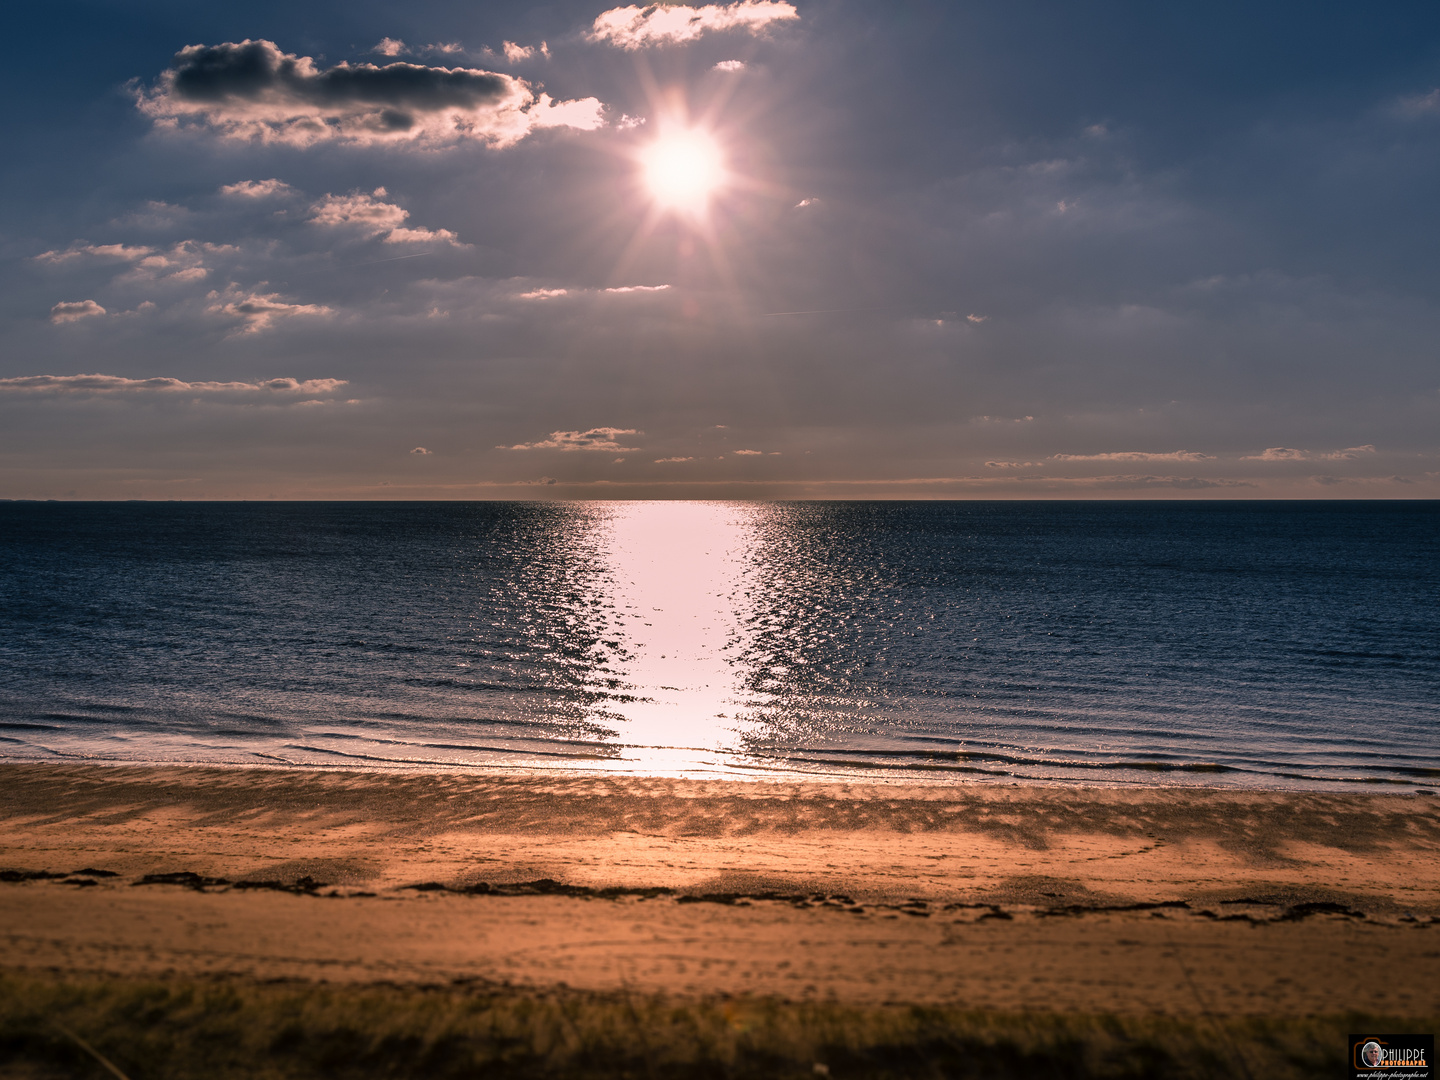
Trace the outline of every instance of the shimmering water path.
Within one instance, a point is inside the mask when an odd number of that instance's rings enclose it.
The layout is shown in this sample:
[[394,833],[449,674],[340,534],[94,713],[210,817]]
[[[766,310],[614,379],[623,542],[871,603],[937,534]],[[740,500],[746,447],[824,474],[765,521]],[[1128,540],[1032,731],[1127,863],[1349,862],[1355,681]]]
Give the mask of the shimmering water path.
[[561,504],[0,504],[0,758],[420,767],[520,764],[700,775],[904,773],[1008,783],[1017,779],[1272,786],[1425,788],[1440,784],[1440,505],[1433,503],[646,503]]

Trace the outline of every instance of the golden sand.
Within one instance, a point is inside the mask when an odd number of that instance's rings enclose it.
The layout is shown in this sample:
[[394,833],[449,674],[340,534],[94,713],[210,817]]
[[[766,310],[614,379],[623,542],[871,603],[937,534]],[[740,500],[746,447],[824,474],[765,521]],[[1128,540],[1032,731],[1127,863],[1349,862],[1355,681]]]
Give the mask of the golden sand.
[[726,782],[542,773],[418,774],[16,764],[0,766],[0,968],[89,974],[277,977],[334,982],[469,983],[706,995],[745,994],[858,1003],[943,1003],[975,1008],[1183,1015],[1301,1015],[1355,1011],[1420,1016],[1440,1012],[1440,801],[1436,797],[1183,789]]

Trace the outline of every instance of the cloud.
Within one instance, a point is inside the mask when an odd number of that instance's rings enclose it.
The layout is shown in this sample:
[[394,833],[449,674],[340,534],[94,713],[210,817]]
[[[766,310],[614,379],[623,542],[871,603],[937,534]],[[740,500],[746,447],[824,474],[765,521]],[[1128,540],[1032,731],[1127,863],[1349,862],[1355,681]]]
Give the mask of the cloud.
[[733,454],[743,456],[760,456],[763,452],[751,449],[740,449],[732,451]]
[[971,314],[965,315],[968,322],[979,324],[985,322],[990,316],[985,315]]
[[289,303],[275,293],[267,294],[246,291],[233,284],[223,293],[213,291],[206,297],[212,301],[207,310],[239,322],[241,333],[254,333],[269,329],[277,320],[300,316],[327,316],[333,314],[331,309],[322,305]]
[[127,249],[127,257],[133,264],[129,270],[117,277],[117,281],[126,283],[163,281],[169,283],[179,283],[202,280],[211,270],[203,263],[206,258],[213,255],[230,256],[238,254],[239,249],[233,245],[217,244],[194,240],[184,240],[163,251],[149,248]]
[[1402,112],[1413,115],[1435,114],[1440,112],[1440,87],[1425,94],[1404,97],[1399,100],[1399,107]]
[[151,89],[139,92],[136,105],[159,126],[180,129],[209,129],[222,137],[303,146],[330,141],[362,144],[409,142],[436,145],[473,141],[499,147],[513,145],[537,128],[563,126],[590,130],[602,126],[601,104],[595,97],[558,103],[515,76],[475,69],[435,67],[400,62],[384,65],[342,63],[322,70],[312,58],[282,52],[272,41],[247,39],[239,43],[187,46]]
[[1166,453],[1134,452],[1113,452],[1087,455],[1067,454],[1056,454],[1052,456],[1053,460],[1062,461],[1135,461],[1140,462],[1163,461],[1181,462],[1214,460],[1214,456],[1196,452],[1180,450]]
[[1179,490],[1195,490],[1254,487],[1253,482],[1231,479],[1207,479],[1203,478],[1147,475],[1120,475],[1088,478],[1087,482],[1101,488],[1171,488]]
[[[509,41],[503,41],[502,51],[507,61],[513,64],[525,60],[531,59],[540,50],[533,46],[528,47]],[[542,43],[544,54],[548,56],[548,47]]]
[[1376,448],[1372,443],[1325,453],[1319,455],[1319,460],[1354,460],[1363,455],[1376,453]]
[[456,234],[446,229],[432,230],[423,228],[399,228],[391,230],[384,238],[383,243],[447,243],[462,247],[469,246],[459,244]]
[[326,395],[347,384],[345,380],[331,379],[299,380],[289,377],[249,382],[188,382],[172,378],[135,379],[101,374],[79,374],[70,376],[38,375],[0,379],[0,394],[64,395],[81,396],[124,394],[263,394],[275,394],[293,397],[312,397]]
[[355,226],[370,235],[379,235],[401,225],[408,217],[407,211],[397,205],[381,202],[379,198],[388,194],[384,187],[378,187],[370,194],[355,194],[343,196],[326,195],[312,207],[310,222],[325,226]]
[[418,446],[408,452],[412,455],[430,456],[433,452],[426,448]]
[[712,70],[727,72],[736,72],[744,70],[747,66],[744,61],[736,60],[727,60],[714,63]]
[[615,8],[604,12],[596,18],[588,40],[607,43],[626,50],[694,41],[707,32],[739,29],[754,34],[764,33],[772,23],[799,19],[794,5],[782,0],[739,0],[728,5],[709,4],[699,7],[654,4],[644,7],[633,5]]
[[610,427],[601,427],[583,431],[553,431],[547,439],[531,443],[496,447],[505,450],[528,450],[551,449],[565,451],[637,452],[639,448],[621,446],[616,437],[642,434],[634,429],[621,429]]
[[52,323],[57,324],[69,323],[92,317],[106,315],[106,309],[93,300],[88,299],[81,301],[62,301],[53,306],[50,313],[50,319]]
[[34,257],[38,261],[53,263],[63,263],[86,256],[134,261],[151,254],[154,249],[142,246],[130,246],[122,244],[108,245],[77,245],[63,251],[52,250],[44,252]]
[[221,194],[226,196],[256,199],[269,197],[278,194],[287,193],[292,190],[289,185],[277,179],[272,178],[265,180],[246,180],[223,186],[219,189]]
[[1258,455],[1245,456],[1242,460],[1279,461],[1292,460],[1307,460],[1309,455],[1306,451],[1297,449],[1281,447],[1274,447],[1267,449]]
[[986,461],[985,464],[987,468],[1000,469],[1031,468],[1042,467],[1042,462],[1018,461]]
[[1273,447],[1267,449],[1260,454],[1243,457],[1242,460],[1274,461],[1307,460],[1311,457],[1307,451],[1283,447]]
[[407,48],[403,40],[388,37],[384,37],[371,51],[379,55],[390,57],[394,57],[406,52]]
[[179,220],[188,216],[191,212],[187,207],[158,200],[148,200],[142,210],[135,211],[118,219],[113,223],[134,227],[150,229],[162,229],[176,224]]
[[696,458],[689,456],[675,456],[658,459],[655,459],[654,463],[677,463],[694,461]]
[[1299,449],[1283,447],[1271,447],[1257,455],[1244,456],[1241,460],[1254,461],[1329,461],[1354,460],[1363,455],[1377,453],[1374,444],[1363,445],[1325,452],[1311,452]]
[[232,245],[216,244],[194,240],[184,240],[163,251],[149,246],[76,244],[64,251],[48,251],[34,257],[38,261],[61,265],[80,258],[113,259],[131,263],[133,267],[115,280],[124,282],[165,280],[171,282],[199,280],[208,275],[210,269],[202,264],[207,255],[236,255],[240,249]]
[[367,237],[381,236],[386,243],[418,242],[459,244],[456,234],[449,230],[401,227],[409,216],[409,212],[397,205],[381,201],[379,197],[387,195],[386,188],[380,187],[370,194],[358,193],[343,196],[327,195],[311,207],[310,222],[321,226],[356,229]]
[[529,300],[547,300],[570,296],[592,296],[602,294],[640,294],[664,292],[673,288],[668,283],[659,285],[640,285],[613,287],[597,290],[582,288],[575,289],[563,287],[553,288],[536,288],[516,295],[518,299]]

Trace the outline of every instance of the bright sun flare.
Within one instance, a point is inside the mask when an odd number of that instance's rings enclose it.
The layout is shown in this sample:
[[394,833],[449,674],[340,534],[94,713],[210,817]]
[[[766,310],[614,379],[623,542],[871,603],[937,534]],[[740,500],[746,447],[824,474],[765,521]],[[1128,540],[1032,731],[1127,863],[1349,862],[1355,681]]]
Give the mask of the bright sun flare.
[[719,147],[711,136],[697,129],[664,134],[640,152],[639,159],[642,166],[645,182],[656,202],[663,208],[694,214],[703,213],[711,195],[725,180],[725,168]]

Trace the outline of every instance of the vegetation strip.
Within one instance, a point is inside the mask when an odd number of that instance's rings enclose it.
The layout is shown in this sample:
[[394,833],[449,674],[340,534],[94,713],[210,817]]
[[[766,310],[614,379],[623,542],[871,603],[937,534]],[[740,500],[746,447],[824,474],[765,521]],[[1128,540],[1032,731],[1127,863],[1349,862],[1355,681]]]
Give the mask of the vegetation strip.
[[1354,1015],[1300,1018],[1190,1018],[995,1012],[901,1005],[863,1007],[745,997],[676,998],[652,995],[523,989],[477,981],[426,988],[213,979],[126,979],[0,972],[0,1074],[26,1076],[100,1077],[103,1066],[132,1080],[367,1078],[533,1077],[786,1078],[1036,1077],[1195,1080],[1243,1075],[1241,1067],[1273,1080],[1341,1074],[1348,1030],[1434,1030],[1436,1017]]

